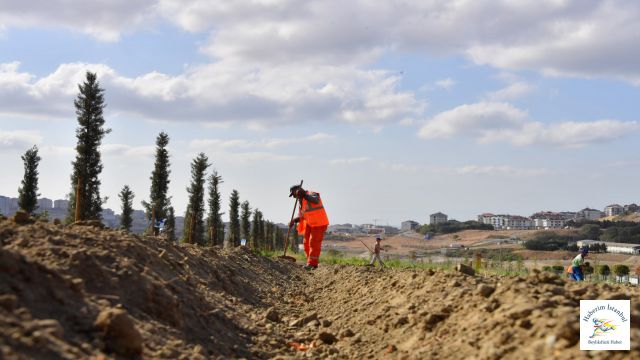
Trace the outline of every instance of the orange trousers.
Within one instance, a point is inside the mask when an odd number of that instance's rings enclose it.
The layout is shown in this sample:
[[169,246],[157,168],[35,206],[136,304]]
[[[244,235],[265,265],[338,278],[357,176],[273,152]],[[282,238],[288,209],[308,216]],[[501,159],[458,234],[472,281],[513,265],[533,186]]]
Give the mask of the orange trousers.
[[312,227],[308,225],[305,228],[303,246],[304,244],[304,249],[307,259],[307,265],[317,266],[321,252],[321,248],[322,242],[327,226]]

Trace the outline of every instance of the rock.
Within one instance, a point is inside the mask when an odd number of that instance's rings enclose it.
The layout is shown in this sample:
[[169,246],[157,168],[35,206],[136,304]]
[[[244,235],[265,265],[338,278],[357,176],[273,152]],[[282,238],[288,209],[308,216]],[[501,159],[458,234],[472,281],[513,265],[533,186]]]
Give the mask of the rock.
[[407,316],[402,316],[398,318],[395,323],[394,326],[396,328],[400,327],[409,323],[409,320]]
[[475,272],[473,268],[469,266],[462,264],[458,264],[456,267],[456,271],[457,271],[466,275],[470,275],[471,276],[475,275]]
[[53,221],[53,224],[56,225],[61,225],[62,223],[60,219],[59,218],[55,218]]
[[331,321],[327,319],[323,319],[321,323],[323,327],[330,327],[332,323]]
[[339,340],[336,337],[336,336],[329,332],[320,332],[318,335],[318,339],[322,340],[325,343],[330,345],[334,343]]
[[316,320],[313,320],[306,324],[308,325],[305,326],[312,327],[316,327],[320,326],[320,322]]
[[104,229],[105,225],[99,220],[80,220],[82,221],[77,221],[71,224],[71,227],[92,227],[100,229]]
[[489,285],[483,284],[481,284],[478,288],[478,293],[482,296],[486,298],[487,298],[492,295],[495,290],[495,288]]
[[343,338],[353,337],[356,334],[350,329],[345,329],[340,333],[340,337]]
[[34,222],[26,211],[22,210],[18,210],[13,217],[13,221],[17,224],[21,224],[21,225],[33,223]]
[[438,323],[444,321],[447,317],[447,315],[443,313],[433,313],[428,315],[425,321],[424,325],[424,329],[428,331],[432,330]]
[[507,314],[508,317],[514,320],[522,319],[523,318],[527,317],[531,314],[534,309],[534,307],[529,305],[520,305],[513,307]]
[[11,312],[16,309],[17,302],[17,298],[15,295],[11,294],[8,294],[4,295],[0,295],[0,307],[10,312]]
[[117,309],[108,309],[102,311],[98,316],[94,323],[94,327],[100,330],[105,343],[105,347],[107,350],[126,357],[133,357],[141,355],[143,350],[142,343],[142,337],[140,333],[136,328],[132,319],[125,310]]
[[61,325],[57,320],[53,319],[45,319],[41,320],[37,320],[35,326],[54,336],[61,339],[64,335],[64,330]]
[[275,308],[273,306],[266,311],[265,316],[266,319],[271,321],[274,322],[280,322],[281,318],[279,314]]
[[393,353],[397,351],[397,347],[394,345],[389,345],[386,349],[385,353],[388,354]]
[[318,316],[317,313],[312,313],[311,315],[305,316],[307,317],[297,319],[293,321],[288,324],[292,327],[297,327],[302,326],[314,320],[318,320]]

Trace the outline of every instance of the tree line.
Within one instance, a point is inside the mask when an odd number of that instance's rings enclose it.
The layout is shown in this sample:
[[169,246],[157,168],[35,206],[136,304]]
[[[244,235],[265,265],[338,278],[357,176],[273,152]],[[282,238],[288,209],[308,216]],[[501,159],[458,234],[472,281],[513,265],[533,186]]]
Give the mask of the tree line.
[[[260,209],[252,209],[248,201],[241,202],[239,192],[234,189],[229,198],[229,232],[225,235],[225,225],[222,219],[222,195],[219,189],[223,179],[214,168],[207,177],[207,171],[212,165],[205,153],[199,153],[191,163],[191,180],[187,190],[189,197],[185,215],[184,231],[180,240],[185,243],[207,246],[240,246],[242,238],[254,249],[269,251],[283,249],[286,238],[282,230],[272,222],[264,219]],[[103,138],[112,131],[106,127],[103,112],[105,107],[104,90],[100,85],[95,73],[87,72],[85,80],[78,86],[79,92],[74,102],[78,126],[76,130],[76,155],[72,163],[71,186],[66,223],[84,220],[102,220],[102,207],[108,198],[100,196],[100,175],[103,170],[100,148]],[[150,177],[151,181],[149,199],[141,202],[150,225],[146,232],[151,235],[159,235],[160,223],[164,224],[166,238],[175,242],[175,212],[168,193],[170,181],[170,155],[167,147],[170,141],[169,135],[164,131],[157,134],[154,166]],[[38,146],[34,146],[21,155],[24,165],[24,174],[19,190],[18,206],[29,215],[34,215],[37,209],[38,189],[38,167],[40,159]],[[121,229],[130,231],[133,221],[133,201],[135,194],[126,183],[118,194],[121,204]],[[205,192],[208,197],[205,208]]]

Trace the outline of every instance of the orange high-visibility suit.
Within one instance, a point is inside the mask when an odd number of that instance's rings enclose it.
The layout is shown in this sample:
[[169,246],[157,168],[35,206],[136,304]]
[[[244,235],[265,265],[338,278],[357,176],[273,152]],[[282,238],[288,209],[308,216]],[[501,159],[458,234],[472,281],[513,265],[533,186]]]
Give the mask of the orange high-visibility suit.
[[[299,215],[299,222],[297,226],[297,230],[299,234],[303,234],[304,238],[303,244],[305,253],[307,258],[307,265],[317,266],[321,252],[321,246],[324,234],[329,224],[329,221],[319,193],[307,191],[300,204]],[[310,201],[317,199],[317,202]]]

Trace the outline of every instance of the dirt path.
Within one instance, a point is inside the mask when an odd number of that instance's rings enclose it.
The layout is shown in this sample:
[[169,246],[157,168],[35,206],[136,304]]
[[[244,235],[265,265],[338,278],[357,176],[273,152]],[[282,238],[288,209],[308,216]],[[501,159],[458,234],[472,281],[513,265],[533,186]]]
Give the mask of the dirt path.
[[[176,246],[157,239],[86,227],[71,228],[44,224],[20,226],[0,220],[0,359],[271,359],[325,358],[330,359],[510,359],[573,359],[586,356],[578,350],[578,304],[580,299],[632,299],[632,339],[640,339],[640,297],[636,287],[568,283],[548,273],[535,273],[527,278],[482,277],[428,270],[379,270],[365,267],[321,265],[318,270],[307,274],[298,264],[258,257],[244,247],[229,251],[186,245]],[[588,353],[594,358],[620,359],[640,358],[640,342],[632,340],[632,353],[618,352]]]

